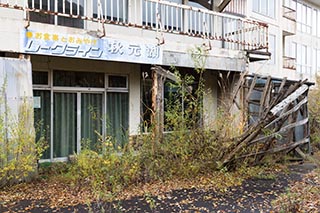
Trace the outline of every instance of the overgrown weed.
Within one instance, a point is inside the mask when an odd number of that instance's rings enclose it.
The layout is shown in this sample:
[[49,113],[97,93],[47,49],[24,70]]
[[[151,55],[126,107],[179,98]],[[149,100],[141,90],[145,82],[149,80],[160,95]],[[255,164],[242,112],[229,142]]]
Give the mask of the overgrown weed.
[[47,148],[47,143],[43,136],[35,143],[35,129],[29,124],[33,124],[33,109],[32,104],[28,98],[18,99],[18,108],[16,113],[12,112],[11,106],[8,105],[6,97],[6,82],[0,89],[0,167],[0,188],[21,182],[31,180],[36,175],[37,169],[37,163],[45,149]]

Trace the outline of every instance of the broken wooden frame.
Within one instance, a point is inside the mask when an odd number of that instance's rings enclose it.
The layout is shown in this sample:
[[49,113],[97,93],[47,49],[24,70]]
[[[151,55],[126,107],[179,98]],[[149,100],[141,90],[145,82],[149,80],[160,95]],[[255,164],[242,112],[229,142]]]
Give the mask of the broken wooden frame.
[[[242,134],[235,138],[228,138],[224,140],[231,144],[221,157],[221,161],[223,166],[235,165],[235,161],[241,162],[245,159],[252,164],[256,164],[262,162],[265,157],[272,155],[283,157],[283,155],[295,150],[301,155],[301,149],[308,153],[310,146],[310,138],[308,112],[308,95],[309,85],[306,80],[302,81],[290,81],[285,78],[281,79],[272,78],[271,76],[251,75],[246,72],[240,74],[224,72],[219,76],[226,81],[220,81],[221,93],[226,99],[230,107],[226,111],[230,113],[241,113],[243,119],[247,124]],[[163,84],[166,78],[176,81],[175,75],[159,66],[155,66],[151,68],[153,73],[152,102],[152,122],[155,126],[153,133],[154,143],[160,143],[163,139],[163,117],[164,113],[163,104]]]
[[[259,163],[267,156],[271,154],[279,154],[281,156],[296,149],[299,154],[302,146],[306,152],[310,150],[310,139],[308,113],[307,103],[309,85],[305,81],[290,81],[286,79],[275,79],[270,76],[250,75],[246,73],[241,73],[232,93],[229,97],[231,97],[229,108],[229,113],[241,112],[245,121],[246,119],[247,125],[244,131],[240,136],[230,139],[232,143],[221,159],[223,167],[232,165],[237,161],[247,160],[253,164]],[[239,104],[239,95],[242,101]]]

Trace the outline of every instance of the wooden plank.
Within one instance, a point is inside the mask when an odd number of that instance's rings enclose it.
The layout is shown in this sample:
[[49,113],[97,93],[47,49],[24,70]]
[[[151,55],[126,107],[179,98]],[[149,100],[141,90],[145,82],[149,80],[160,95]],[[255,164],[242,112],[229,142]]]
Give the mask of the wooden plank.
[[219,12],[222,12],[227,6],[231,1],[232,0],[224,0],[219,4],[218,8]]
[[306,159],[307,158],[305,153],[303,153],[303,151],[298,147],[296,147],[295,150],[303,159]]
[[248,103],[256,105],[260,105],[260,101],[258,100],[249,100]]
[[269,93],[271,82],[271,76],[268,76],[268,77],[265,84],[262,96],[260,100],[260,106],[259,113],[262,114],[262,113],[266,107],[265,105],[266,103],[267,97]]
[[178,80],[177,76],[168,70],[162,69],[164,68],[157,66],[155,66],[151,68],[151,70],[157,72],[159,75],[164,76],[164,77],[176,82],[178,81]]
[[283,109],[289,104],[296,99],[301,95],[308,90],[309,87],[306,85],[304,84],[300,87],[294,92],[278,104],[269,111],[274,115],[275,115]]
[[[232,102],[230,103],[235,103],[235,99],[241,87],[244,83],[245,76],[248,74],[248,71],[244,71],[246,72],[241,73],[239,81],[237,83],[236,89],[235,89],[231,98],[231,100]],[[230,106],[229,111],[230,113],[230,111],[232,107],[233,106]]]
[[251,145],[262,140],[265,140],[266,139],[274,136],[281,133],[293,128],[306,124],[308,122],[308,118],[305,118],[305,119],[298,121],[294,123],[288,124],[287,126],[283,127],[278,131],[273,133],[266,136],[261,137],[251,141],[249,144],[250,145]]
[[295,148],[301,145],[305,144],[309,142],[309,138],[305,138],[301,140],[293,143],[271,149],[270,149],[266,151],[262,151],[248,154],[247,155],[243,155],[235,159],[240,159],[263,154],[271,154],[283,151],[290,151]]
[[241,110],[240,104],[235,100],[234,99],[234,103],[239,110]]
[[284,117],[285,117],[294,112],[295,112],[300,109],[300,107],[308,102],[308,98],[306,96],[304,99],[297,104],[291,109],[287,111],[282,113],[279,117],[274,120],[264,127],[267,128],[274,123],[278,121]]
[[245,102],[248,102],[250,98],[251,92],[252,94],[253,89],[255,86],[257,78],[257,75],[254,75],[254,77],[251,83],[250,88],[247,95],[245,100],[247,101]]
[[286,83],[287,79],[287,77],[283,78],[283,79],[281,83],[279,88],[278,93],[280,93],[280,90],[281,92],[284,87]]

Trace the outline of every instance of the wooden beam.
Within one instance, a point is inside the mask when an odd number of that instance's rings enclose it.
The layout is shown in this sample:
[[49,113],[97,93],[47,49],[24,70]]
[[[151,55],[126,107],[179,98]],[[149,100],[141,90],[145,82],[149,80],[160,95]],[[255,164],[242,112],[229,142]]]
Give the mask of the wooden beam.
[[267,128],[274,123],[278,121],[284,117],[287,116],[292,113],[295,112],[300,109],[300,107],[308,102],[308,98],[306,97],[291,109],[287,111],[282,113],[278,118],[272,121],[272,122],[265,126],[265,128]]
[[267,98],[269,94],[271,82],[271,76],[268,76],[267,80],[266,81],[262,96],[261,97],[260,103],[259,114],[261,115],[265,108],[267,108],[265,104],[266,104],[266,100],[269,98]]
[[231,106],[229,106],[230,108],[229,107],[229,112],[231,111],[232,107],[232,106],[235,102],[235,98],[236,98],[238,93],[240,89],[244,83],[245,77],[248,73],[248,71],[244,71],[246,72],[241,73],[240,77],[238,81],[235,89],[232,95],[231,100]]
[[292,123],[284,127],[283,127],[278,131],[273,133],[266,136],[261,137],[253,140],[249,143],[249,145],[253,144],[262,140],[264,140],[271,137],[276,136],[276,135],[286,131],[288,130],[296,127],[299,126],[306,124],[308,122],[308,118],[305,118],[305,119],[298,121],[294,123]]
[[177,82],[178,80],[177,76],[168,70],[166,70],[159,66],[155,66],[151,68],[151,70],[156,72],[160,75],[173,81]]
[[231,1],[232,0],[224,0],[219,4],[218,8],[219,12],[222,12],[228,5]]
[[255,156],[263,154],[271,154],[283,151],[290,151],[295,148],[301,145],[305,144],[309,142],[309,138],[305,138],[301,140],[293,143],[282,146],[267,150],[268,151],[262,151],[254,153],[246,154],[248,155],[243,155],[235,159],[239,159],[246,158],[251,156]]
[[282,110],[289,104],[296,99],[301,95],[308,90],[309,87],[306,85],[304,84],[300,87],[294,92],[278,104],[269,111],[274,115],[275,115]]
[[250,88],[248,92],[245,100],[247,101],[245,102],[248,102],[250,98],[250,96],[255,86],[257,78],[257,75],[254,75],[254,77],[251,83]]

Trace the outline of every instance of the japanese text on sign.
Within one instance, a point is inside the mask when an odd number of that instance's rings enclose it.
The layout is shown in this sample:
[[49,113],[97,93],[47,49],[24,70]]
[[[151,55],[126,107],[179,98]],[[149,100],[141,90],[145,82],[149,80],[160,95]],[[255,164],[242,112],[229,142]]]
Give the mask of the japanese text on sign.
[[161,47],[153,44],[143,44],[133,43],[121,40],[104,38],[100,39],[89,36],[75,35],[67,35],[55,33],[24,31],[23,40],[23,52],[31,54],[41,54],[46,55],[59,56],[105,60],[110,60],[131,62],[140,63],[161,64],[162,60],[162,56]]

